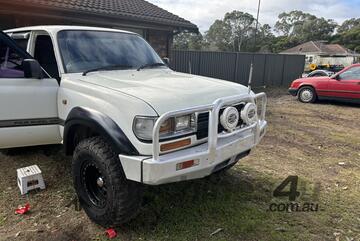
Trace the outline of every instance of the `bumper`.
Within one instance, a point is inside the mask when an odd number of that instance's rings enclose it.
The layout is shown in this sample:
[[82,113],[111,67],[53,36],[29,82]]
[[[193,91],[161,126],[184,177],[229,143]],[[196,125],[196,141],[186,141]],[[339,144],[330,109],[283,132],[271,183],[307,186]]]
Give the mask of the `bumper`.
[[297,94],[298,89],[290,88],[289,87],[288,91],[292,96],[296,96]]
[[[154,185],[200,178],[210,175],[210,174],[233,164],[240,158],[247,155],[252,148],[259,143],[266,131],[267,123],[264,119],[266,106],[266,95],[263,93],[253,96],[245,95],[225,98],[215,101],[213,105],[199,107],[178,111],[166,113],[158,119],[154,127],[153,140],[153,156],[131,156],[119,155],[127,179],[147,184]],[[208,142],[200,145],[177,151],[166,154],[160,155],[159,148],[159,129],[163,121],[172,116],[203,111],[210,111],[209,124]],[[261,114],[258,121],[253,124],[230,133],[222,134],[217,132],[220,109],[225,105],[233,104],[240,101],[254,101],[254,98],[262,100]],[[197,164],[188,168],[177,170],[177,164],[190,160],[195,160]]]

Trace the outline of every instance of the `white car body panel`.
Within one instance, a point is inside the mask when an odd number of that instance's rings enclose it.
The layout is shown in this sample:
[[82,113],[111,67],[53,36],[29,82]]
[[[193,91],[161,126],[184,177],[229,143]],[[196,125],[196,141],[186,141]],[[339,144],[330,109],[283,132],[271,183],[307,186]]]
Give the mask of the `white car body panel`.
[[1,128],[0,131],[0,148],[10,148],[23,147],[43,145],[58,144],[62,142],[59,131],[59,125],[48,125],[46,126],[39,126],[23,127]]
[[[132,130],[133,120],[136,115],[157,116],[156,112],[148,105],[138,98],[112,90],[112,89],[95,84],[89,83],[79,80],[81,74],[65,74],[63,77],[58,94],[59,118],[65,120],[72,109],[78,106],[88,108],[92,110],[98,111],[108,116],[115,121],[138,151],[144,154],[151,154],[151,144],[141,143],[135,136]],[[63,104],[63,100],[67,101],[66,105]]]
[[[25,78],[14,79],[0,78],[0,116],[2,120],[6,120],[15,124],[21,126],[21,122],[29,122],[29,119],[58,118],[57,100],[58,82],[54,79],[23,79]],[[37,126],[33,126],[6,128],[0,128],[0,148],[27,146],[45,144],[50,144],[61,143],[61,138],[58,125],[48,126]]]
[[132,70],[108,71],[90,73],[86,76],[82,76],[78,79],[97,85],[104,86],[128,95],[135,96],[151,104],[159,115],[169,111],[197,106],[211,103],[221,97],[247,93],[249,88],[228,81],[224,81],[206,77],[198,76],[176,72],[169,69],[145,69],[140,71]]
[[[208,147],[207,143],[202,144],[192,148],[185,149],[175,152],[163,155],[161,157],[160,161],[154,161],[151,157],[145,156],[129,156],[121,155],[119,156],[127,178],[131,180],[151,185],[156,185],[173,182],[188,180],[205,177],[211,174],[216,166],[230,158],[230,160],[226,165],[230,165],[237,161],[236,156],[249,150],[255,146],[254,130],[250,130],[245,133],[236,135],[231,138],[231,140],[221,140],[217,148],[216,157],[213,159],[209,158],[209,154],[207,153]],[[199,165],[182,170],[176,170],[176,164],[193,159],[199,160]],[[141,165],[143,166],[143,176],[140,175]]]
[[58,85],[56,79],[0,79],[0,114],[1,118],[10,120],[17,119],[43,118],[50,117],[58,117],[56,94],[57,96]]

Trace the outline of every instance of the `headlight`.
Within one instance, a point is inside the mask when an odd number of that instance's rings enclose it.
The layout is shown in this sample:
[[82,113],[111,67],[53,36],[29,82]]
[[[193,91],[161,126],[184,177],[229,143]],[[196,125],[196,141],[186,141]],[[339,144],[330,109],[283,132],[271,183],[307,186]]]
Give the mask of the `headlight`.
[[195,129],[195,114],[191,115],[187,115],[178,117],[175,117],[175,130],[176,132],[183,131],[191,130],[194,131]]
[[134,120],[133,129],[134,133],[137,137],[138,138],[144,140],[151,140],[152,138],[152,133],[154,125],[156,121],[157,117],[146,117],[136,116]]
[[253,103],[247,103],[241,111],[241,117],[244,122],[249,125],[253,124],[254,123],[258,120],[257,111],[256,105]]
[[187,115],[170,118],[163,123],[160,128],[160,138],[162,139],[166,138],[170,138],[184,135],[196,132],[196,127],[195,114],[190,114],[192,115]]
[[[196,132],[196,125],[195,114],[190,114],[192,115],[187,115],[175,117],[170,118],[163,123],[160,128],[160,139],[170,138],[184,135]],[[133,127],[135,135],[140,139],[145,140],[152,140],[152,134],[154,125],[158,117],[143,117],[139,116],[135,117]]]

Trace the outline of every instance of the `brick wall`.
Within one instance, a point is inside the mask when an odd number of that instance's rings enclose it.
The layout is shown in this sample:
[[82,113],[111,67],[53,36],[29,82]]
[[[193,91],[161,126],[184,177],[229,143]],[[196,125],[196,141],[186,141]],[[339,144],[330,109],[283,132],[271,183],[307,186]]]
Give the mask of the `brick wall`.
[[160,56],[161,58],[168,57],[169,57],[170,51],[172,44],[172,36],[171,32],[166,31],[152,30],[148,30],[147,36],[147,40]]

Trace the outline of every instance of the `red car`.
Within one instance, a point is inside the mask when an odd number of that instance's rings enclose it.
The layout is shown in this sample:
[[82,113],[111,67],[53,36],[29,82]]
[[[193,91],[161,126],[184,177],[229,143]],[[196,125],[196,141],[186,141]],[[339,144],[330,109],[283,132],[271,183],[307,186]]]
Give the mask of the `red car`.
[[341,71],[330,77],[317,77],[301,78],[293,81],[289,89],[290,94],[297,97],[301,102],[308,103],[312,103],[319,99],[329,99],[349,101],[351,102],[360,103],[360,64],[355,64],[346,68]]

